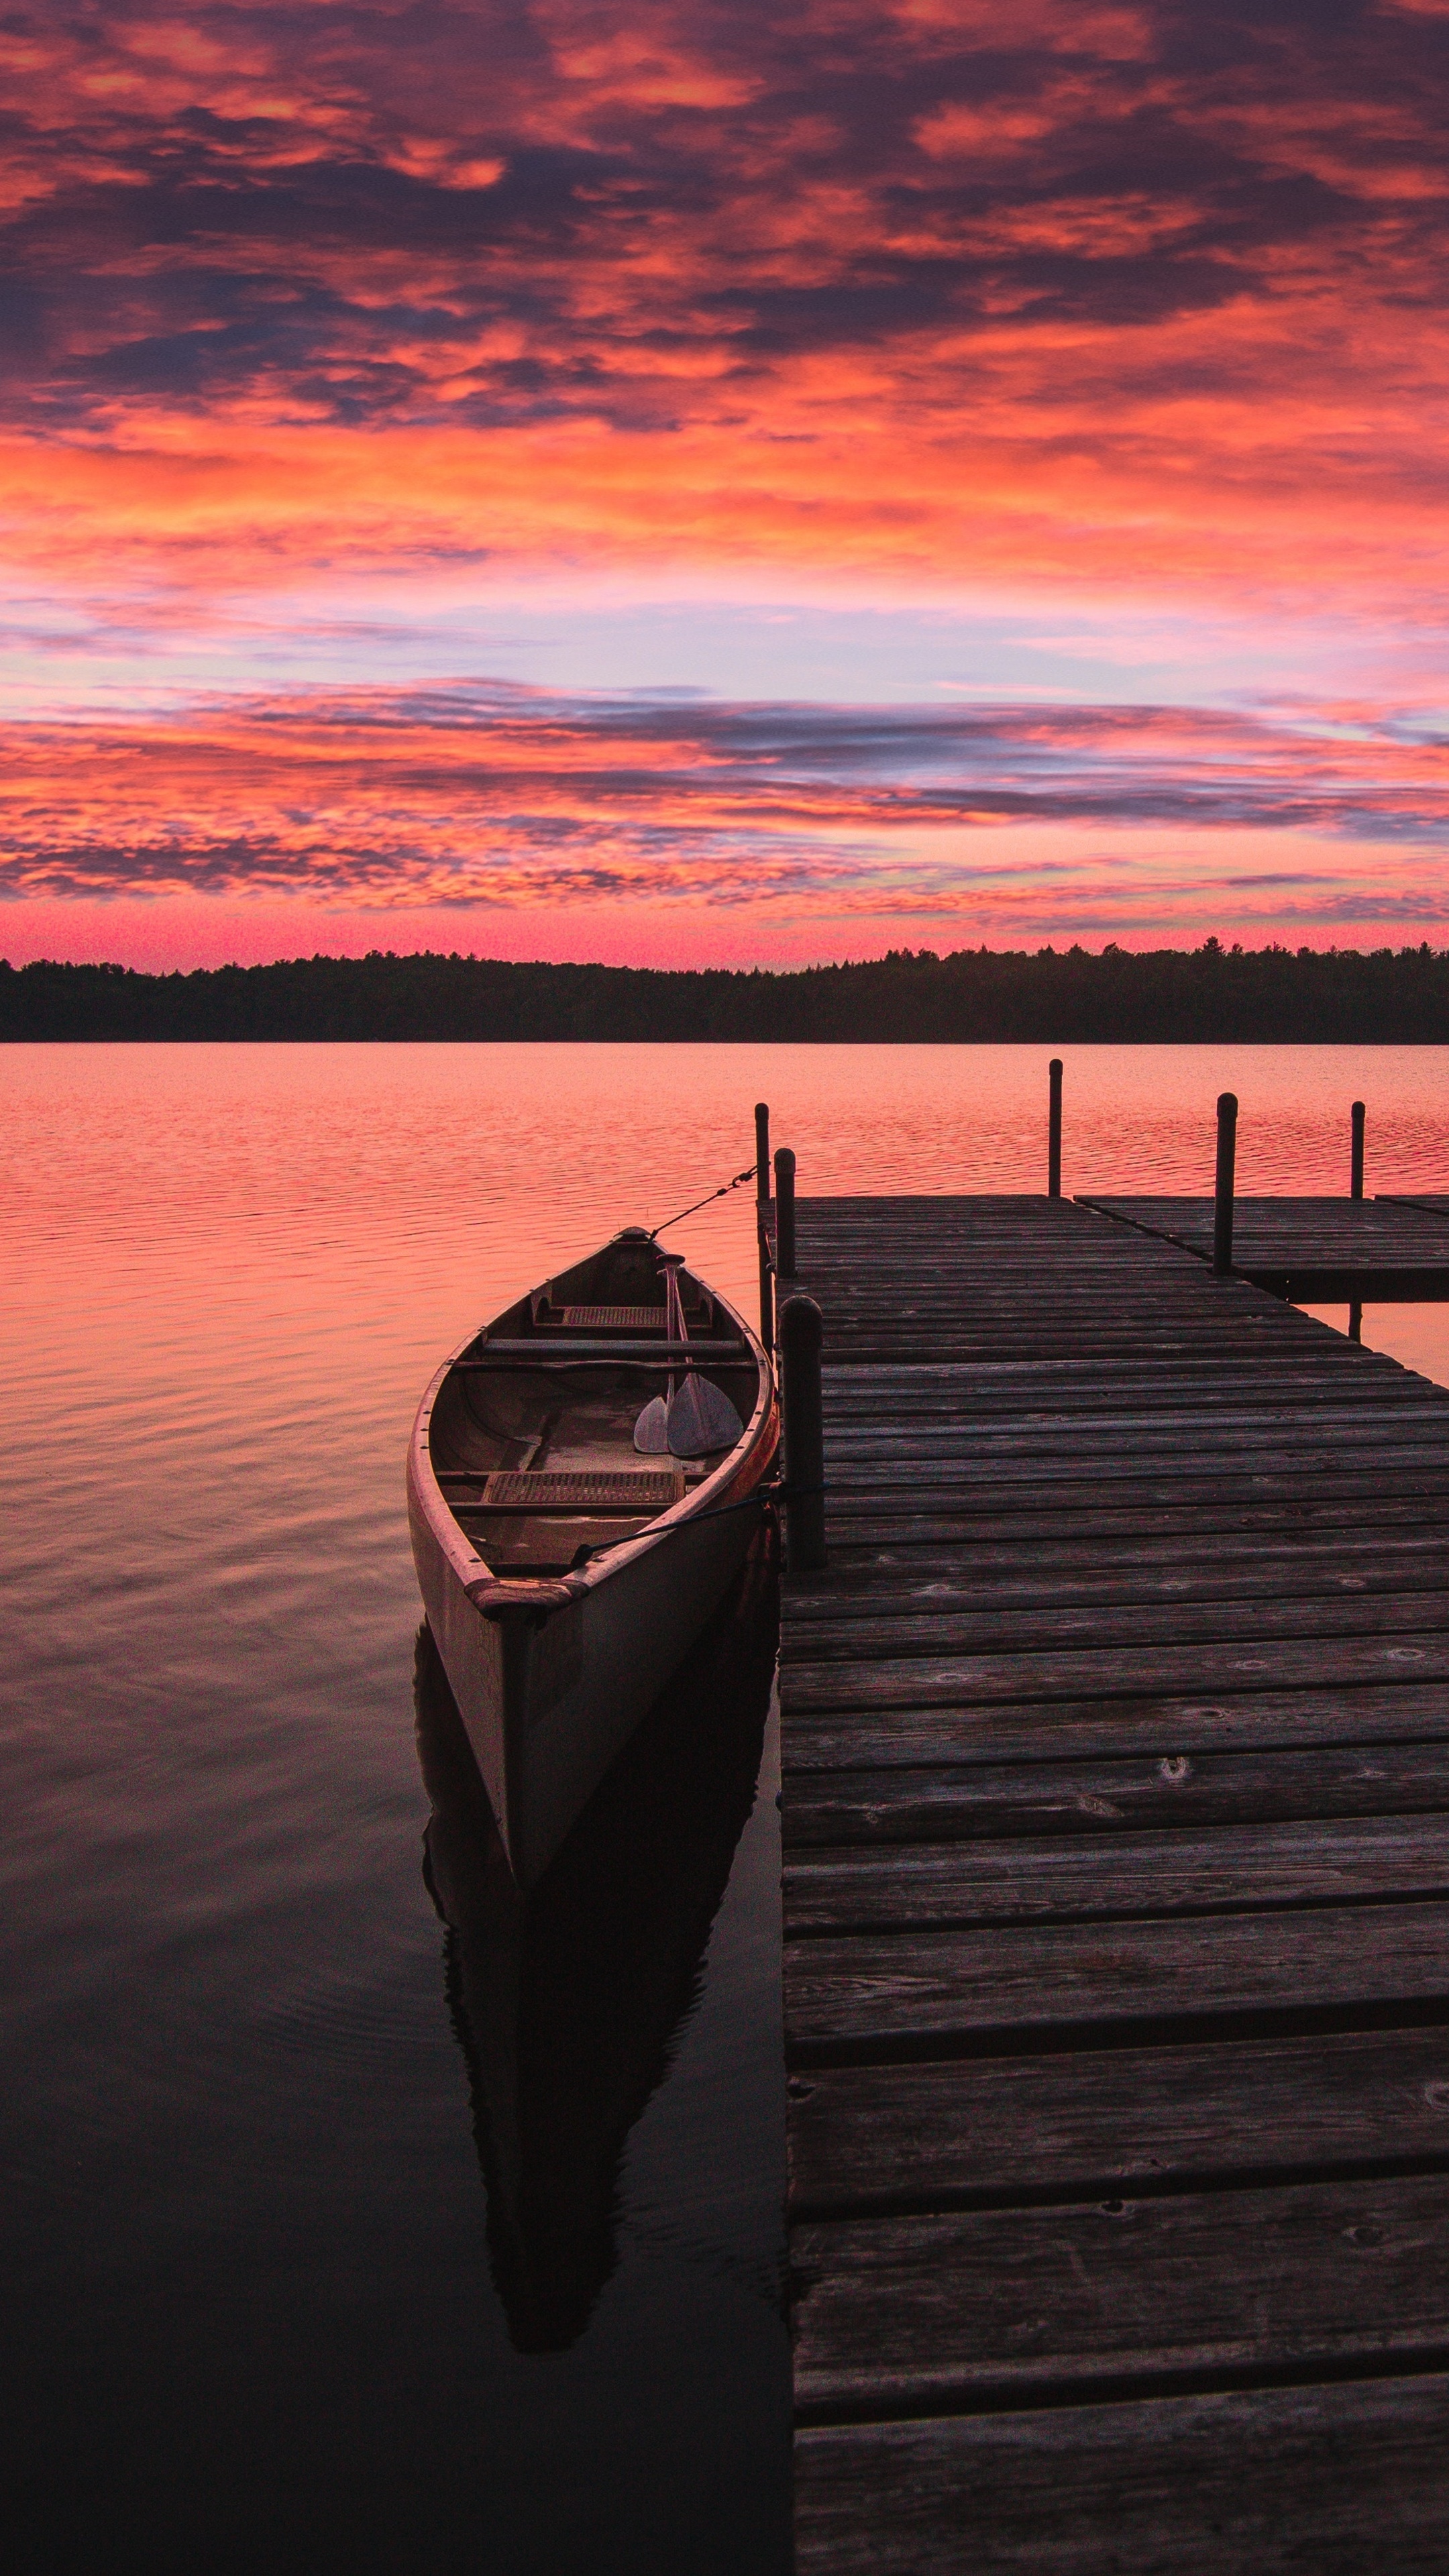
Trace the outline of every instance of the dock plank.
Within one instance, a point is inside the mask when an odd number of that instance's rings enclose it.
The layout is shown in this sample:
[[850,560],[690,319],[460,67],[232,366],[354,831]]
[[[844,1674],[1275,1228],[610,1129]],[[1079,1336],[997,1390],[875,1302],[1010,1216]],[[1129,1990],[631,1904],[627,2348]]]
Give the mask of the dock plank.
[[825,1758],[817,1772],[794,1774],[781,1802],[785,1839],[792,1856],[823,1846],[927,1843],[944,1869],[947,1847],[960,1842],[1100,1833],[1104,1826],[1182,1832],[1188,1828],[1381,1815],[1433,1814],[1449,1810],[1449,1715],[1448,1711],[1435,1715],[1442,1734],[1436,1742],[1366,1744],[1358,1731],[1346,1746],[1275,1749],[1256,1754],[1166,1753],[1069,1761],[1044,1745],[1036,1757],[1009,1763],[963,1760],[955,1765],[847,1769]]
[[[1121,2051],[1112,2058],[1109,2082],[1096,2052],[819,2068],[790,2079],[790,2203],[797,2218],[879,2215],[975,2205],[1025,2206],[1041,2201],[1148,2191],[1445,2167],[1449,2160],[1449,2028],[1398,2029]],[[1023,2172],[1023,2141],[1030,2141],[1030,2170]]]
[[862,1549],[818,1579],[802,1577],[792,1599],[792,1638],[815,1617],[828,1622],[838,1638],[879,1615],[886,1604],[895,1618],[991,1607],[996,1614],[1041,1609],[1088,1609],[1100,1604],[1174,1602],[1188,1609],[1214,1603],[1291,1602],[1449,1590],[1449,1547],[1433,1535],[1410,1532],[1395,1536],[1376,1533],[1371,1541],[1299,1542],[1291,1548],[1231,1543],[1205,1552],[1160,1545],[1114,1551],[1108,1543],[1088,1546],[1073,1563],[1065,1547],[1056,1547],[1044,1568],[1038,1548],[978,1550],[964,1566],[956,1551],[920,1552],[905,1562],[896,1548]]
[[1402,1632],[1391,1639],[1356,1637],[1282,1640],[1271,1636],[1197,1641],[1190,1644],[1009,1653],[881,1655],[870,1661],[788,1657],[792,1706],[802,1710],[987,1705],[1004,1700],[1176,1695],[1192,1689],[1223,1695],[1242,1689],[1311,1687],[1316,1683],[1368,1683],[1399,1675],[1425,1681],[1449,1681],[1449,1637],[1425,1629]]
[[1449,1813],[1443,1807],[1408,1816],[1390,1808],[1375,1815],[1177,1827],[1166,1832],[1123,1826],[1106,1833],[1099,1813],[1096,1833],[1028,1839],[1003,1836],[937,1844],[792,1852],[784,1876],[784,1916],[787,1938],[809,1933],[1143,1918],[1155,1919],[1431,1895],[1449,1900]]
[[840,2419],[867,2404],[875,2417],[1095,2391],[1104,2384],[1136,2394],[1158,2385],[1265,2379],[1289,2367],[1305,2378],[1346,2363],[1449,2365],[1449,2197],[1441,2174],[1380,2180],[1225,2190],[896,2219],[801,2222],[792,2234],[797,2406],[802,2421]]
[[[1381,1746],[1438,1741],[1449,1727],[1449,1698],[1441,1686],[1405,1682],[1389,1687],[1247,1691],[1240,1695],[1192,1695],[1068,1702],[1005,1701],[968,1709],[945,1704],[899,1710],[825,1710],[793,1715],[783,1804],[788,1818],[800,1800],[825,1797],[829,1778],[857,1771],[961,1769],[979,1765],[1037,1765],[1049,1773],[1068,1760],[1171,1760],[1174,1778],[1187,1784],[1182,1759],[1195,1763],[1231,1751],[1297,1754],[1314,1761],[1321,1751],[1361,1749],[1375,1759]],[[965,1780],[959,1794],[968,1799],[974,1783]]]
[[798,2065],[1028,2045],[1050,2031],[1083,2044],[1092,2034],[1128,2037],[1137,2025],[1226,2035],[1226,2025],[1307,2015],[1366,2016],[1428,2005],[1449,2021],[1449,1902],[1430,1899],[1418,1904],[1216,1915],[1209,1921],[1148,1917],[1101,1924],[896,1932],[816,1932],[790,1943],[786,1987],[787,2052]]
[[1442,2576],[1449,2559],[1449,2484],[1442,2467],[1449,2440],[1449,2374],[1428,2373],[1386,2379],[920,2420],[806,2428],[796,2441],[796,2576],[1012,2576],[1257,2576],[1359,2576],[1379,2566],[1398,2576]]
[[1221,1595],[1202,1602],[1146,1602],[1123,1587],[1124,1597],[1057,1609],[1004,1604],[999,1610],[971,1609],[937,1598],[913,1599],[907,1607],[887,1613],[857,1601],[854,1615],[816,1636],[812,1624],[790,1630],[788,1659],[823,1663],[912,1654],[1024,1653],[1082,1642],[1096,1649],[1150,1643],[1224,1642],[1272,1638],[1391,1635],[1410,1630],[1443,1630],[1449,1623],[1449,1593],[1424,1590],[1402,1592],[1359,1590],[1292,1600],[1255,1592],[1239,1601]]

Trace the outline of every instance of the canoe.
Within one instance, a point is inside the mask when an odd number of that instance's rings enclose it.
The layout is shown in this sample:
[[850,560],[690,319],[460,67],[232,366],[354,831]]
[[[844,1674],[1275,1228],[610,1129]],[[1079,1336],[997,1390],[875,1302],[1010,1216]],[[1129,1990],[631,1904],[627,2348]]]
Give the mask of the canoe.
[[621,2172],[630,2134],[670,2068],[682,2024],[698,1998],[703,1959],[741,1834],[752,1812],[771,1696],[777,1627],[774,1542],[766,1515],[758,1515],[744,1566],[715,1613],[603,1782],[539,1886],[525,1894],[512,1877],[449,1686],[426,1625],[420,1633],[416,1669],[417,1749],[432,1812],[425,1836],[424,1881],[449,1932],[444,1985],[453,2033],[464,2053],[477,2148],[486,2186],[490,2261],[514,2346],[525,2353],[567,2350],[583,2331],[617,2259]]
[[[424,1393],[410,1441],[407,1481],[413,1552],[425,1610],[516,1880],[527,1889],[543,1874],[590,1796],[727,1591],[760,1522],[749,1501],[773,1464],[779,1432],[773,1372],[756,1335],[724,1297],[633,1228],[509,1307],[450,1356]],[[723,1413],[731,1445],[701,1454],[641,1453],[634,1440],[641,1413],[673,1387],[685,1428],[676,1445],[698,1450],[700,1419]]]

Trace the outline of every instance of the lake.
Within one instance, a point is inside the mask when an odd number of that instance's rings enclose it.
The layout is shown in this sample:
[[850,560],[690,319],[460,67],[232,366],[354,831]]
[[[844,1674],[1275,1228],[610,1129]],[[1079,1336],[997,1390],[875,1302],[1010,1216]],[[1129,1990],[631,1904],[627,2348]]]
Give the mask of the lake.
[[[781,2305],[783,2130],[768,1566],[699,1656],[528,1919],[512,1902],[419,1620],[403,1507],[403,1450],[418,1395],[442,1354],[508,1299],[627,1223],[655,1224],[749,1162],[759,1096],[811,1191],[1028,1190],[1045,1185],[1046,1050],[1034,1048],[501,1047],[7,1047],[2,1487],[6,1629],[3,2153],[10,2206],[12,2566],[231,2569],[783,2576],[787,2566],[789,2362]],[[1238,1091],[1240,1189],[1346,1191],[1350,1100],[1368,1101],[1368,1189],[1449,1188],[1449,1049],[1220,1047],[1066,1050],[1065,1188],[1210,1190],[1217,1091]],[[756,1286],[748,1188],[673,1233],[703,1273],[749,1306]],[[1367,1310],[1364,1338],[1449,1383],[1449,1308]]]

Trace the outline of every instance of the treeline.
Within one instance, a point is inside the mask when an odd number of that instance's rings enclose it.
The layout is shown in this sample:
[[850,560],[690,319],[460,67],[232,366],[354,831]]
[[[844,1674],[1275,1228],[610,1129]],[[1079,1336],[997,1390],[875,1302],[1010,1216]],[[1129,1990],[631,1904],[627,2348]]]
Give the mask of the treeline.
[[1226,948],[1211,938],[1193,952],[1057,951],[896,951],[867,963],[789,971],[664,971],[596,965],[517,964],[453,955],[382,953],[155,975],[123,968],[40,962],[17,969],[0,960],[0,1038],[11,1040],[726,1041],[933,1042],[1290,1041],[1443,1042],[1449,1039],[1449,952],[1423,947],[1365,952]]

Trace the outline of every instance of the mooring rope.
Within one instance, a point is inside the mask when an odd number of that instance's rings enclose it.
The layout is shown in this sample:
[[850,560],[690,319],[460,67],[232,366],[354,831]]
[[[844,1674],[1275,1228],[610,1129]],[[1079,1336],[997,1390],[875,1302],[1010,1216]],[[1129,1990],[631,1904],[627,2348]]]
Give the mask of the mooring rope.
[[726,1196],[756,1176],[758,1166],[753,1165],[732,1178],[729,1182],[707,1193],[699,1200],[649,1230],[649,1240],[653,1242],[661,1231],[666,1230],[715,1200]]

